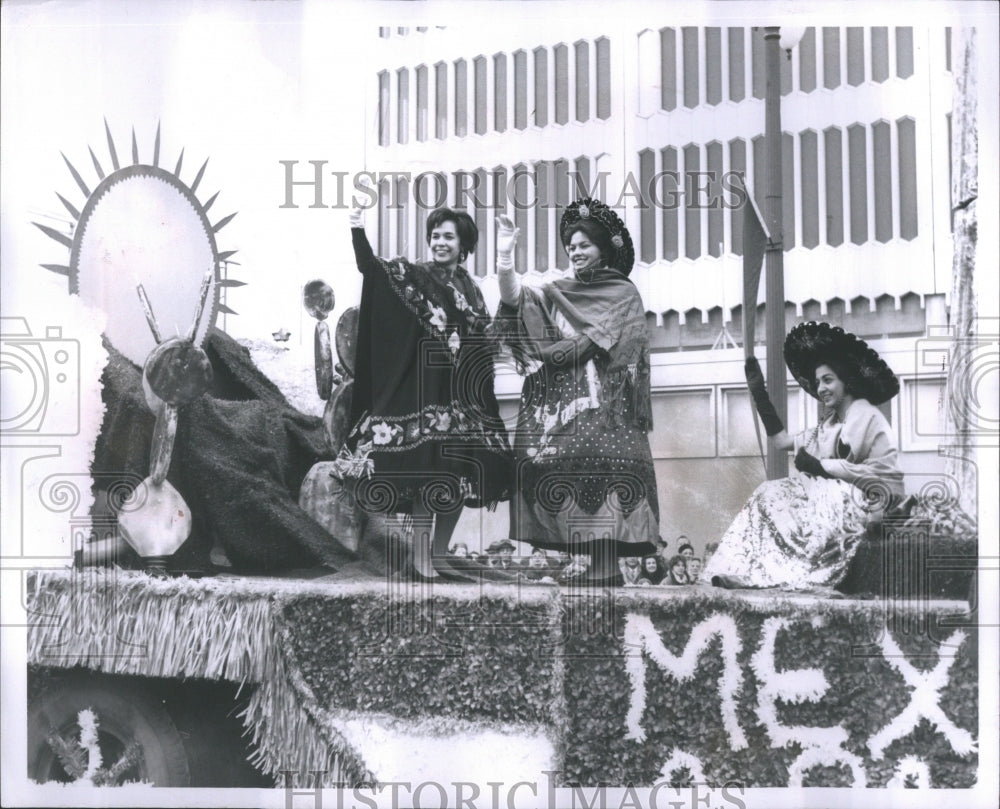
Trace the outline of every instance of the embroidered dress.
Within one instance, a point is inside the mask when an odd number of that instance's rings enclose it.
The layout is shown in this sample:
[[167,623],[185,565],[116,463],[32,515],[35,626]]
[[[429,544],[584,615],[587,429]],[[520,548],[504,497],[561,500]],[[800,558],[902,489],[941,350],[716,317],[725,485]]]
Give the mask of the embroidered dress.
[[351,416],[352,428],[345,445],[354,458],[369,458],[373,463],[372,477],[359,488],[359,501],[382,510],[408,511],[421,488],[436,509],[448,510],[455,501],[473,507],[492,506],[509,498],[512,473],[510,447],[493,390],[495,346],[483,335],[490,319],[479,288],[464,268],[458,267],[451,279],[432,263],[411,263],[400,257],[389,262],[375,256],[362,228],[353,228],[352,235],[358,269],[364,276],[359,316],[356,370]]
[[842,579],[865,533],[873,506],[886,506],[890,498],[903,496],[903,487],[892,430],[882,413],[865,399],[855,399],[841,422],[834,411],[827,415],[817,428],[795,437],[795,451],[802,447],[820,459],[827,459],[823,466],[836,478],[820,478],[801,474],[761,484],[737,515],[701,574],[702,581],[711,581],[714,576],[727,577],[729,586],[803,588],[834,585]]
[[[643,306],[637,288],[618,270],[604,268],[552,281],[538,289],[522,286],[517,307],[501,304],[494,328],[511,350],[518,367],[527,374],[522,390],[514,448],[517,476],[511,507],[511,537],[545,548],[590,554],[601,540],[611,540],[617,556],[641,556],[655,552],[658,533],[658,506],[654,471],[647,433],[652,427],[647,330]],[[557,368],[539,363],[536,346],[583,332],[598,348],[594,357]]]

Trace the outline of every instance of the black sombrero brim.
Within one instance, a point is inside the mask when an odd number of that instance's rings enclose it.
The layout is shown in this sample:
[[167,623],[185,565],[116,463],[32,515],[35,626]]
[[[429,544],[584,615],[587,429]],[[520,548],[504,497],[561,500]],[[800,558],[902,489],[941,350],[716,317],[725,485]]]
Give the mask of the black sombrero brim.
[[849,366],[853,372],[856,395],[875,405],[880,405],[897,395],[900,388],[898,378],[876,351],[863,340],[837,326],[812,321],[796,325],[787,335],[784,345],[784,358],[787,366],[800,385],[813,397],[817,398],[815,372],[816,366],[830,359]]

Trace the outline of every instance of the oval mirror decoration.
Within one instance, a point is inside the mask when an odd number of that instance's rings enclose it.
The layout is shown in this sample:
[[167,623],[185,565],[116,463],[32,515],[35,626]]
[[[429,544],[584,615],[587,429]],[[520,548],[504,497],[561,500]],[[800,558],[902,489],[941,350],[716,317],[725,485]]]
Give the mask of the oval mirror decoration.
[[359,321],[359,306],[352,306],[345,310],[340,317],[335,329],[335,345],[338,358],[348,376],[355,376],[358,325]]
[[195,335],[195,343],[201,345],[217,314],[219,278],[214,233],[196,197],[175,175],[154,166],[129,166],[105,178],[89,198],[81,214],[70,258],[70,290],[108,314],[105,334],[112,345],[140,367],[156,344],[136,290],[142,283],[164,339],[186,335],[196,314],[202,282],[208,268],[213,268],[213,282],[206,311]]

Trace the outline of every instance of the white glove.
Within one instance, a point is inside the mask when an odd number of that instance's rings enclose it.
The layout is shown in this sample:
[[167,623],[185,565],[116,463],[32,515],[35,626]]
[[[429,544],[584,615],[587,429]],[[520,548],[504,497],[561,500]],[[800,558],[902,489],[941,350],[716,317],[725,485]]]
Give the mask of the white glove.
[[[364,209],[359,206],[355,199],[349,216],[349,220],[351,228],[364,228]],[[362,175],[360,178],[360,185],[367,191],[376,191],[375,187],[368,175]]]
[[513,221],[508,215],[501,215],[496,218],[497,228],[496,250],[497,248],[498,259],[504,259],[509,260],[512,254],[519,235],[519,229],[515,228]]
[[521,286],[519,277],[514,271],[513,252],[519,233],[510,217],[505,215],[500,215],[496,219],[498,229],[496,238],[498,282],[501,299],[505,304],[516,306],[519,299]]

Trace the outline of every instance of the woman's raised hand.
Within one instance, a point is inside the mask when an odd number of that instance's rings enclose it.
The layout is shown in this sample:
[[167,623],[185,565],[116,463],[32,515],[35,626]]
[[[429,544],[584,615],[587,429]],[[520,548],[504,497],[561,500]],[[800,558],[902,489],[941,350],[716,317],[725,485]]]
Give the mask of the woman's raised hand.
[[513,221],[508,215],[501,215],[496,218],[497,228],[497,233],[496,248],[499,255],[506,256],[510,256],[516,244],[519,233],[519,229],[515,228]]
[[755,357],[751,356],[745,360],[745,375],[750,393],[763,423],[768,436],[774,436],[784,431],[785,427],[767,393],[764,377],[759,364]]
[[[360,206],[356,197],[352,197],[352,207],[349,214],[349,222],[351,228],[364,228],[364,209]],[[377,192],[374,185],[368,175],[362,174],[359,179],[361,189],[377,199]]]

